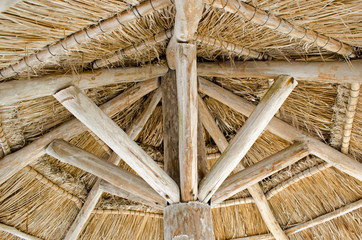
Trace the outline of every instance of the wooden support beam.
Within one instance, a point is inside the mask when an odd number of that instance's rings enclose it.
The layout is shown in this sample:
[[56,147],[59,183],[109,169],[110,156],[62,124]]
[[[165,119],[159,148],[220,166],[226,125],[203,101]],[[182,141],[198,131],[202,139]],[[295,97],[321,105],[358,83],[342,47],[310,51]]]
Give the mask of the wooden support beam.
[[211,209],[209,205],[204,203],[196,202],[190,202],[186,203],[181,203],[170,205],[165,208],[163,216],[164,218],[164,239],[171,240],[207,240],[214,239]]
[[83,93],[78,89],[74,87],[70,87],[56,93],[54,97],[85,125],[92,131],[116,153],[134,170],[157,192],[165,199],[171,203],[179,202],[179,189],[176,183],[147,155],[143,149],[139,146],[113,121],[99,108]]
[[27,240],[40,240],[42,239],[33,236],[29,234],[23,232],[19,230],[14,227],[6,225],[7,224],[0,223],[0,231],[4,231],[9,233],[17,237]]
[[[258,183],[255,184],[247,188],[253,198],[257,206],[262,217],[268,228],[277,239],[281,239],[286,240],[287,238],[283,232],[273,213],[261,188]],[[228,143],[226,139],[216,124],[216,123],[208,110],[206,105],[203,101],[201,97],[199,97],[199,107],[201,115],[202,120],[205,127],[206,128],[221,152],[224,152],[228,145]],[[231,203],[225,201],[222,205],[228,206]],[[244,169],[244,166],[240,164],[238,167],[240,170]],[[243,199],[242,202],[247,202],[251,199],[245,200]],[[214,206],[213,202],[210,203]]]
[[140,43],[132,45],[117,51],[114,53],[104,58],[100,59],[97,60],[92,63],[92,68],[95,69],[101,68],[120,61],[125,60],[126,56],[129,56],[133,54],[138,53],[150,48],[154,47],[156,44],[161,43],[172,37],[172,30],[167,30],[159,33],[149,38],[142,40]]
[[170,70],[165,76],[161,78],[162,100],[163,127],[163,139],[164,157],[164,168],[167,174],[179,185],[180,183],[179,156],[179,139],[178,112],[177,94],[176,71]]
[[244,2],[236,0],[228,0],[225,4],[223,0],[204,0],[204,2],[216,8],[221,8],[228,12],[235,13],[239,15],[252,22],[268,28],[274,31],[285,34],[292,38],[301,40],[301,41],[316,45],[329,51],[337,53],[351,58],[355,57],[354,48],[340,41],[324,35],[309,29],[299,26],[279,17],[273,15],[267,12],[250,5]]
[[309,155],[309,153],[306,145],[302,143],[297,143],[251,166],[227,178],[216,192],[212,198],[212,203],[219,203],[239,192],[257,183],[263,179],[273,174],[303,158]]
[[260,78],[267,79],[274,78],[280,74],[292,76],[296,80],[328,82],[335,83],[362,83],[362,60],[353,60],[346,62],[294,62],[272,61],[257,62],[251,61],[243,62],[239,61],[219,63],[198,63],[198,75],[208,77],[221,77],[225,78],[227,77],[244,78],[248,77],[255,78]]
[[196,54],[196,47],[194,44],[180,43],[176,43],[176,72],[177,90],[179,133],[179,150],[181,198],[183,202],[194,201],[197,199],[198,186],[197,167],[197,125],[198,117],[197,94]]
[[138,137],[139,133],[140,133],[156,107],[160,101],[162,96],[162,92],[160,87],[148,98],[150,99],[149,104],[144,110],[142,113],[140,113],[126,132],[129,137],[134,140]]
[[260,59],[259,60],[267,59],[268,57],[267,55],[248,48],[243,46],[238,45],[230,42],[220,40],[215,38],[204,36],[198,35],[196,41],[209,46],[224,49],[238,55],[242,55],[248,58]]
[[[350,157],[342,153],[322,142],[305,134],[279,119],[274,117],[267,126],[267,130],[276,135],[290,142],[299,141],[307,143],[310,150],[310,153],[328,162],[338,169],[362,181],[362,164]],[[240,97],[223,88],[204,79],[199,78],[199,91],[219,101],[245,116],[250,116],[253,110],[257,107]]]
[[203,127],[201,119],[201,115],[199,111],[198,113],[197,132],[197,155],[198,181],[199,182],[205,177],[209,170],[208,158],[207,157],[205,142],[205,139]]
[[93,174],[126,191],[132,193],[157,205],[164,205],[164,199],[155,191],[143,180],[139,177],[111,163],[101,159],[81,149],[71,145],[62,140],[55,140],[46,147],[46,153],[58,159],[63,162],[70,164]]
[[4,12],[7,11],[7,10],[23,0],[2,0],[0,4],[0,12]]
[[0,94],[0,105],[9,105],[20,101],[29,100],[41,97],[53,95],[56,92],[71,85],[76,86],[83,90],[112,84],[144,81],[164,75],[168,69],[166,66],[158,65],[149,65],[142,67],[132,67],[120,68],[104,69],[90,72],[86,72],[76,75],[68,74],[64,75],[60,74],[54,75],[48,75],[40,77],[35,77],[29,80],[15,80],[1,83]]
[[[65,140],[69,140],[73,137],[80,134],[86,130],[83,124],[76,119],[73,119],[61,125],[23,148],[0,159],[0,185],[27,165],[45,154],[44,146],[45,146],[55,139],[61,138]],[[99,107],[109,116],[112,116],[129,106],[145,95],[154,90],[158,87],[158,79],[153,79],[138,84]]]
[[343,129],[342,145],[341,150],[344,154],[348,154],[349,144],[351,137],[352,130],[354,117],[357,108],[360,90],[360,83],[352,83],[351,86],[349,99],[346,111],[345,117],[345,121]]
[[298,83],[288,76],[279,76],[273,85],[261,100],[260,102],[241,129],[233,139],[225,151],[224,151],[219,159],[211,169],[207,176],[201,181],[199,191],[199,199],[204,202],[209,201],[212,196],[223,182],[238,164],[248,151],[266,127],[274,115],[297,84]]
[[74,47],[80,44],[86,43],[104,33],[110,32],[128,23],[153,12],[171,5],[173,2],[169,0],[148,0],[136,6],[133,6],[129,11],[124,11],[109,18],[102,20],[97,23],[70,35],[61,40],[58,41],[39,51],[24,58],[18,62],[0,70],[0,74],[1,78],[8,78],[28,69],[47,61],[55,55],[63,53],[70,50]]
[[[360,199],[350,204],[348,204],[338,209],[326,214],[320,216],[316,218],[306,222],[302,223],[290,228],[286,229],[285,232],[288,236],[292,235],[299,232],[313,227],[324,223],[332,220],[336,218],[344,215],[358,209],[362,207],[362,199]],[[270,234],[261,234],[263,235],[258,235],[239,238],[233,239],[234,240],[269,240],[274,239],[272,235]]]
[[202,16],[202,12],[204,7],[202,0],[175,0],[176,14],[175,18],[174,33],[177,41],[182,42],[188,42],[194,39],[195,35],[197,31],[198,24]]

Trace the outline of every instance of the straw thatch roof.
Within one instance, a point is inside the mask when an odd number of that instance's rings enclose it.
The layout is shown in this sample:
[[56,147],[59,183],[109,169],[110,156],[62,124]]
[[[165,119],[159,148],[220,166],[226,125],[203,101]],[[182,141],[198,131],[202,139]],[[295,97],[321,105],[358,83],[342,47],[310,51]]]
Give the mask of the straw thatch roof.
[[[68,74],[79,80],[82,72],[94,72],[97,67],[105,70],[132,67],[167,66],[166,48],[172,34],[175,18],[174,3],[168,2],[140,17],[132,7],[145,3],[139,0],[24,0],[3,9],[0,15],[0,91],[4,84],[20,81],[31,81],[42,77]],[[300,62],[333,61],[353,61],[360,56],[362,44],[362,2],[358,0],[329,0],[325,1],[307,0],[290,1],[252,0],[243,2],[300,26],[336,40],[353,47],[353,55],[340,54],[255,23],[236,13],[232,13],[206,4],[197,30],[198,38],[207,37],[208,41],[196,41],[198,62],[230,62],[231,67],[236,61],[296,61]],[[362,212],[361,207],[362,182],[333,167],[327,166],[324,161],[314,156],[310,155],[259,182],[283,231],[357,202],[359,206],[348,213],[290,235],[290,239],[362,239]],[[41,239],[63,239],[72,224],[97,179],[94,175],[42,153],[42,155],[0,185],[0,223]],[[279,119],[337,149],[341,150],[352,91],[350,83],[334,83],[305,79],[300,81],[276,115]],[[162,211],[116,196],[104,193],[100,199],[78,239],[163,239]],[[74,117],[52,96],[42,96],[5,104],[0,103],[0,142],[3,150],[0,157],[20,150]],[[248,191],[244,190],[228,200],[237,199],[238,204],[216,206],[212,209],[215,239],[233,239],[270,233]],[[159,165],[163,167],[163,141],[162,104],[158,103],[146,124],[135,140]],[[271,86],[271,80],[258,78],[210,77],[205,78],[256,105]],[[232,139],[248,118],[208,95],[201,95],[218,126],[228,141]],[[266,129],[241,162],[245,167],[250,166],[292,144]],[[74,40],[80,44],[63,46],[63,51],[52,52],[54,45],[79,32],[92,33],[85,31],[125,12],[135,15],[135,19],[98,34],[85,41]],[[349,156],[362,164],[362,98],[357,96],[357,104],[347,149]],[[123,83],[109,84],[85,89],[85,93],[99,106],[135,86],[136,82],[128,81]],[[153,91],[113,115],[112,119],[124,130],[129,129],[133,122],[148,107]],[[109,150],[91,131],[84,131],[70,138],[68,142],[103,159],[109,159]],[[220,152],[209,133],[205,129],[205,141],[211,166]],[[0,239],[22,239],[9,232],[0,230]],[[241,51],[231,51],[229,45],[234,44],[250,50],[248,55]],[[41,59],[35,64],[30,64],[31,55]],[[121,161],[121,167],[134,173],[128,165]],[[20,70],[17,64],[25,59],[25,67]],[[54,55],[43,59],[41,52]],[[354,84],[355,92],[360,92],[359,84]],[[258,54],[259,59],[251,56],[250,51]]]

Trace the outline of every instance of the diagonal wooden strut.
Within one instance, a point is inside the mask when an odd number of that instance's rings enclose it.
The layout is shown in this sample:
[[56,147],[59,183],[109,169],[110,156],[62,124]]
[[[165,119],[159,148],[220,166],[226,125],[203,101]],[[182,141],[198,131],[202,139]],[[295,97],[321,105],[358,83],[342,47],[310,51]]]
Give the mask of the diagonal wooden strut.
[[201,201],[208,202],[212,196],[223,182],[238,164],[260,135],[279,108],[297,84],[290,76],[279,76],[273,85],[265,95],[260,102],[241,129],[233,139],[221,156],[204,179],[201,181],[199,189],[199,198]]
[[83,93],[78,89],[74,87],[70,87],[56,93],[54,97],[103,141],[129,165],[133,169],[157,192],[165,199],[171,203],[179,202],[179,189],[176,183],[154,162],[152,158],[147,155],[142,148],[137,145],[125,132],[100,109]]
[[[65,140],[69,140],[73,137],[87,130],[83,124],[76,119],[73,119],[61,125],[23,148],[0,159],[0,185],[31,162],[45,154],[44,146],[45,146],[55,139],[61,138]],[[101,106],[100,107],[108,116],[112,116],[121,111],[132,104],[145,95],[154,90],[158,87],[158,79],[153,79],[137,84]]]
[[[248,187],[248,190],[254,200],[265,223],[272,234],[278,239],[287,239],[275,217],[261,188],[258,183]],[[201,112],[201,118],[204,126],[209,133],[221,152],[224,152],[228,145],[229,144],[224,136],[218,127],[207,107],[205,103],[199,95],[198,99],[200,114]],[[239,168],[241,169],[245,169],[240,163]]]
[[[270,132],[290,142],[299,141],[307,143],[311,154],[315,155],[325,161],[326,161],[338,169],[362,181],[362,164],[350,157],[340,152],[326,144],[314,138],[309,136],[298,130],[288,124],[277,118],[273,118],[267,127]],[[257,107],[240,97],[223,88],[204,79],[199,78],[199,91],[219,101],[245,116],[250,116],[253,111]]]

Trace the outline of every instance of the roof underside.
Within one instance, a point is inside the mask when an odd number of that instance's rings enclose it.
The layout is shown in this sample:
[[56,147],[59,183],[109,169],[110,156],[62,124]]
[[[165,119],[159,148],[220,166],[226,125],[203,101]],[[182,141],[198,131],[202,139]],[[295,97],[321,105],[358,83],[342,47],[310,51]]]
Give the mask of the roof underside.
[[[0,186],[0,222],[43,239],[62,239],[79,212],[78,202],[84,202],[97,178],[91,174],[46,155],[28,165],[76,198],[72,199],[50,187],[29,173],[29,168],[22,170]],[[26,0],[18,3],[0,15],[0,70],[6,68],[60,40],[72,34],[126,10],[143,1],[93,0]],[[9,78],[1,78],[0,82],[13,81],[57,73],[67,73],[76,76],[82,72],[92,70],[92,63],[125,48],[134,46],[166,30],[173,30],[175,10],[171,5],[125,24],[109,33],[102,34],[88,42],[79,45]],[[245,20],[242,16],[206,5],[199,25],[198,34],[245,47],[264,54],[270,61],[330,61],[345,60],[345,57]],[[305,222],[361,199],[362,185],[360,181],[343,173],[332,167],[296,182],[268,199],[277,220],[283,229]],[[300,81],[276,115],[280,119],[301,130],[340,150],[350,88],[350,84],[305,81]],[[358,0],[342,0],[314,1],[306,0],[290,1],[252,0],[247,3],[291,22],[338,40],[357,48],[362,48],[362,2]],[[103,194],[92,215],[82,232],[80,239],[163,239],[163,223],[160,211],[108,194]],[[17,151],[73,117],[52,95],[8,105],[0,105],[0,121],[6,139],[12,152]],[[215,239],[227,239],[267,233],[268,230],[254,202],[232,206],[212,209]],[[362,209],[358,209],[347,214],[290,236],[291,239],[362,239]],[[163,163],[163,140],[162,107],[160,102],[136,140],[149,155],[162,166]],[[211,81],[256,105],[270,87],[270,81],[265,79],[208,77]],[[122,57],[103,68],[143,66],[149,63],[165,65],[167,39]],[[229,141],[243,125],[247,118],[209,96],[202,96],[222,132]],[[291,144],[266,130],[241,161],[246,166],[250,166],[287,147]],[[266,195],[274,188],[296,175],[323,162],[315,156],[308,156],[289,167],[263,180],[260,184]],[[197,54],[199,62],[218,62],[242,60],[257,61],[244,55],[209,44],[198,42]],[[88,89],[84,92],[99,106],[135,85],[135,83],[123,83]],[[362,163],[362,99],[360,97],[353,124],[349,149],[349,155]],[[148,104],[150,93],[111,118],[123,129],[127,129]],[[72,138],[69,142],[104,159],[110,156],[89,131]],[[219,150],[205,129],[205,139],[208,155],[216,155]],[[9,233],[0,231],[0,239],[20,239]],[[232,199],[250,197],[246,190],[235,195]],[[121,167],[132,171],[123,161]],[[135,214],[126,214],[123,210],[132,210]],[[144,216],[143,212],[151,212],[157,214]],[[111,212],[99,211],[106,209],[120,210]],[[210,166],[216,161],[210,157]]]

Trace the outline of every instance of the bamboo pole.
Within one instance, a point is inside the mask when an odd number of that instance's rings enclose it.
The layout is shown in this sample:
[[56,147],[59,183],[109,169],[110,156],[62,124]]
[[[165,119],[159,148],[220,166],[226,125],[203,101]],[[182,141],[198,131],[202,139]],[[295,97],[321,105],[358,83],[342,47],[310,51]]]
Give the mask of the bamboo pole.
[[[332,220],[336,218],[344,215],[358,209],[362,207],[362,199],[360,199],[352,203],[346,205],[338,209],[328,213],[306,222],[302,223],[290,228],[286,229],[285,232],[288,236],[292,235],[299,232],[313,227],[324,223]],[[231,240],[265,240],[274,239],[272,235],[270,234],[261,234],[263,235],[258,235],[239,238],[233,239]]]
[[259,9],[248,4],[244,2],[236,0],[204,0],[204,2],[212,6],[217,8],[221,8],[228,12],[235,13],[242,16],[249,21],[255,23],[291,37],[291,38],[295,38],[310,44],[314,44],[329,51],[333,52],[352,58],[356,57],[355,56],[353,47],[350,46],[340,41],[324,35],[312,30],[294,24],[286,20]]
[[41,240],[41,239],[28,234],[23,232],[19,230],[14,227],[6,225],[7,224],[0,223],[0,231],[4,231],[9,233],[17,237],[27,240]]
[[[323,160],[328,162],[338,169],[362,181],[362,164],[350,157],[342,153],[322,142],[305,134],[286,123],[274,117],[267,126],[267,130],[276,135],[290,142],[298,141],[307,142],[311,155],[315,155]],[[199,91],[225,104],[236,111],[246,116],[250,116],[253,111],[256,107],[240,97],[204,79],[199,78]]]
[[163,42],[172,37],[172,30],[166,30],[168,31],[163,31],[149,38],[143,40],[139,43],[135,45],[129,46],[114,53],[108,56],[107,56],[103,59],[95,60],[92,64],[92,68],[94,69],[98,69],[109,65],[116,62],[124,60],[127,56],[134,54],[138,52],[141,52],[146,49],[154,46],[159,43]]
[[[249,198],[240,200],[236,203],[246,203],[250,201],[255,202],[260,213],[262,217],[268,228],[277,239],[287,239],[275,217],[259,184],[258,183],[248,187],[248,191],[251,193],[252,199]],[[221,152],[224,152],[228,145],[228,143],[225,137],[221,132],[213,118],[208,110],[206,105],[199,95],[199,107],[203,124],[211,136]],[[220,204],[223,206],[231,206],[235,201],[231,200]],[[240,170],[245,169],[243,165],[239,164],[238,169]],[[213,206],[212,200],[211,205]]]
[[210,37],[198,35],[196,40],[201,43],[206,45],[223,49],[225,49],[238,55],[241,55],[252,58],[260,60],[267,59],[268,57],[266,54],[258,52],[254,50],[229,42],[220,40]]
[[[44,146],[48,145],[53,139],[61,138],[65,140],[69,140],[73,137],[87,130],[76,118],[63,124],[44,135],[40,138],[34,141],[25,147],[0,159],[0,185],[27,165],[45,154]],[[104,104],[100,106],[101,110],[105,112],[108,116],[112,116],[129,106],[145,95],[154,90],[158,87],[158,82],[157,78],[137,84],[131,88]]]
[[351,85],[350,94],[345,116],[345,121],[343,129],[342,145],[341,150],[343,153],[348,154],[349,144],[350,142],[352,129],[353,125],[354,115],[355,115],[358,103],[359,96],[360,90],[360,83],[352,83]]
[[233,139],[221,156],[204,179],[200,182],[199,193],[199,199],[205,202],[209,201],[212,196],[217,190],[222,183],[238,164],[260,135],[279,108],[298,83],[288,76],[279,76],[273,85],[265,95],[241,129]]
[[78,89],[74,87],[69,87],[62,90],[53,95],[61,104],[65,107],[86,126],[92,131],[116,153],[134,170],[157,192],[165,199],[171,203],[178,202],[179,200],[179,188],[175,182],[165,173],[143,149],[139,146],[111,119],[94,103],[83,93]]
[[198,75],[207,77],[238,78],[256,78],[269,79],[274,78],[281,74],[291,76],[298,81],[300,80],[307,81],[313,81],[331,83],[362,83],[362,60],[353,60],[348,62],[295,62],[273,61],[238,61],[218,63],[212,62],[204,62],[198,63]]
[[74,33],[55,43],[50,45],[39,51],[24,58],[17,63],[5,68],[0,71],[0,76],[3,78],[8,78],[17,74],[29,68],[32,68],[41,63],[48,61],[48,59],[54,56],[70,50],[72,48],[78,45],[88,42],[102,34],[110,32],[130,22],[140,18],[153,12],[166,7],[172,4],[172,1],[168,0],[148,0],[136,6],[131,7],[128,11],[124,11],[113,16],[107,19],[101,20],[97,24],[86,27],[86,28]]

